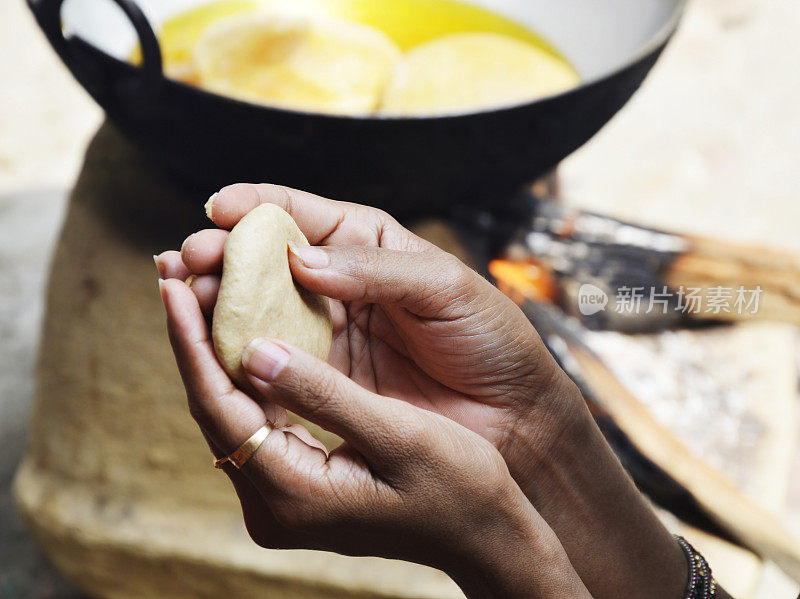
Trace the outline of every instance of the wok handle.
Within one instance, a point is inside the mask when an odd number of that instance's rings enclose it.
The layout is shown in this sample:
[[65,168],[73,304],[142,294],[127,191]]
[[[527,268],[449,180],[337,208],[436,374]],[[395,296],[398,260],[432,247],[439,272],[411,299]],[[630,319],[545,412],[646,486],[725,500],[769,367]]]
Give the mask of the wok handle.
[[80,49],[72,41],[71,37],[64,37],[61,20],[61,10],[64,0],[27,0],[28,5],[47,38],[61,59],[79,80],[88,87],[114,87],[113,91],[122,99],[137,102],[152,100],[159,92],[164,78],[162,55],[158,39],[145,14],[134,0],[112,0],[122,10],[133,26],[137,34],[143,58],[141,66],[135,69],[135,74],[118,76],[111,80],[105,79],[99,81],[98,68],[91,54]]

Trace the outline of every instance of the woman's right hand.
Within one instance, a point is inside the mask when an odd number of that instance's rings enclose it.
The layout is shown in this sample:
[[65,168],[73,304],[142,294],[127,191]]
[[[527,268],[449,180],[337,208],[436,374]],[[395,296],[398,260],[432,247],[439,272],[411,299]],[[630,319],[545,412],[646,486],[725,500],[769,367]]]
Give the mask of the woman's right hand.
[[252,397],[236,389],[217,361],[197,299],[182,281],[170,280],[161,284],[171,342],[187,393],[190,410],[218,458],[230,454],[266,422],[265,405],[291,410],[343,438],[346,443],[329,454],[302,426],[277,426],[240,472],[229,464],[224,467],[239,495],[247,528],[255,541],[264,547],[326,550],[355,556],[370,555],[401,559],[437,567],[448,573],[472,597],[557,599],[589,597],[557,539],[514,482],[500,454],[489,442],[447,418],[369,391],[316,358],[279,340],[255,339],[245,352],[244,367],[259,396]]

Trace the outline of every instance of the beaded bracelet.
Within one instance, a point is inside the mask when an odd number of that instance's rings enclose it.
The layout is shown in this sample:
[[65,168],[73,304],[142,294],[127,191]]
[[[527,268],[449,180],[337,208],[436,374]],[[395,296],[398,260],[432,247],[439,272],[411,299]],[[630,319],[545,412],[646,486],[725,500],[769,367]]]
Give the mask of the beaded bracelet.
[[675,536],[675,537],[685,554],[689,565],[689,580],[687,590],[685,596],[686,599],[714,599],[716,596],[717,584],[713,576],[711,568],[705,558],[690,545],[683,537]]

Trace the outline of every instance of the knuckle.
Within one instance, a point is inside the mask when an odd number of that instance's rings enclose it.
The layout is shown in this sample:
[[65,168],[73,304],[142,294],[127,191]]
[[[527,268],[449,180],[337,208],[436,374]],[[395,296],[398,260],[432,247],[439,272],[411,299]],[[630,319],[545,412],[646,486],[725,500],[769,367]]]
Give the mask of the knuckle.
[[359,288],[359,292],[362,299],[369,297],[376,291],[379,286],[378,279],[381,273],[385,269],[380,256],[374,248],[364,247],[354,247],[346,250],[346,254],[344,262],[344,271],[356,284]]
[[[445,473],[443,479],[447,488],[458,493],[469,490],[475,503],[490,507],[504,505],[514,497],[514,486],[505,461],[493,445],[484,439],[470,435],[468,438],[454,438],[452,444],[439,454],[438,458],[442,462],[437,464],[438,471]],[[465,455],[469,456],[468,460],[462,459]]]
[[221,397],[211,402],[202,401],[190,396],[188,401],[190,415],[201,429],[206,431],[211,430],[216,426],[217,417],[211,405],[218,405],[224,401],[225,397]]
[[381,270],[383,266],[383,260],[380,253],[371,248],[361,248],[359,252],[358,261],[358,267],[361,271],[364,278],[368,280],[374,279]]
[[380,247],[392,247],[395,245],[392,240],[396,237],[399,230],[405,230],[395,218],[385,211],[374,207],[359,205],[353,205],[353,209],[351,213],[362,226],[362,238],[368,245]]
[[431,434],[432,429],[421,417],[414,415],[395,419],[395,425],[400,432],[401,437],[405,446],[402,453],[416,462],[423,461],[431,461],[437,454],[434,439]]
[[431,443],[430,427],[419,417],[414,416],[404,420],[403,425],[407,440],[416,447],[423,448],[427,448]]
[[441,259],[441,263],[438,274],[444,287],[451,289],[459,289],[471,282],[475,273],[458,258],[452,254],[445,252]]
[[394,218],[387,212],[378,208],[367,206],[360,206],[356,209],[359,210],[368,222],[374,223],[376,230],[379,234],[387,226],[389,226],[396,222]]
[[399,225],[398,221],[386,211],[379,209],[375,209],[373,217],[375,219],[380,234],[379,239],[381,238],[386,231]]
[[282,207],[290,214],[293,212],[294,206],[294,195],[293,190],[286,186],[273,184],[267,184],[265,191],[266,191],[265,196],[278,200],[282,203]]
[[498,463],[496,469],[490,472],[485,480],[487,481],[488,487],[485,492],[486,502],[488,506],[498,506],[507,505],[514,502],[517,495],[515,491],[516,487],[512,484],[512,479],[507,468]]
[[206,431],[211,420],[206,410],[195,402],[190,400],[189,405],[189,412],[195,423],[202,429]]
[[373,216],[374,214],[375,219],[382,223],[387,223],[395,221],[392,216],[384,210],[379,208],[373,208],[371,209]]
[[[489,442],[481,438],[474,441],[475,462],[483,473],[481,477],[485,484],[484,494],[489,500],[498,504],[512,493],[513,486],[507,483],[512,479],[507,465],[499,451]],[[474,480],[474,471],[464,471],[461,475],[470,480]]]
[[363,285],[365,297],[374,297],[380,290],[381,285],[380,282],[381,274],[386,271],[386,266],[383,262],[381,255],[375,251],[371,251],[365,248],[360,253],[360,259],[358,267],[359,271],[359,277]]
[[422,306],[438,315],[447,317],[457,312],[471,299],[475,273],[455,256],[437,249],[424,252],[426,261],[424,269],[427,274],[427,284],[419,291],[420,295],[417,299]]

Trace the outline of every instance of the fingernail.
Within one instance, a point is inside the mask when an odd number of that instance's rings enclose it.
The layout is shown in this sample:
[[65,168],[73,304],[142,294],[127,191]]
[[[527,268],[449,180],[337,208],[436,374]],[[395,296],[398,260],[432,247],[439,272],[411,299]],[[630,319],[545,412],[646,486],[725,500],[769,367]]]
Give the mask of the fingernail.
[[290,356],[283,348],[265,339],[256,339],[249,344],[243,353],[242,362],[245,368],[249,374],[265,382],[270,382],[277,378],[281,372],[289,362]]
[[327,268],[330,264],[330,258],[326,251],[319,248],[310,246],[302,246],[290,240],[288,244],[289,249],[307,269],[320,269]]
[[191,275],[186,279],[185,283],[190,289],[197,278],[197,276],[195,275]]
[[214,203],[217,198],[219,194],[217,191],[216,193],[212,194],[205,205],[206,214],[209,219],[213,221],[213,209]]
[[163,302],[164,300],[164,288],[165,280],[161,278],[158,281],[158,283],[159,293],[162,299]]
[[165,266],[161,263],[159,255],[153,255],[153,259],[158,272],[161,279],[165,279]]

